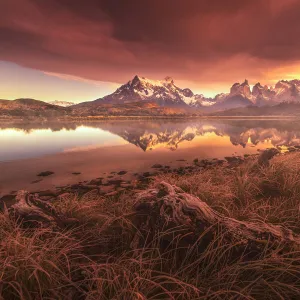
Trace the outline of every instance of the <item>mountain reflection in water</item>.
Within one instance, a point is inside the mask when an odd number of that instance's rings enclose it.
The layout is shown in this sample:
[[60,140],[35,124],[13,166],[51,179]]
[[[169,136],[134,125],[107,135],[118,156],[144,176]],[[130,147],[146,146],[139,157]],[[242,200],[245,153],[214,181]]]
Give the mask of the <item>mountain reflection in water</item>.
[[[179,120],[174,121],[168,120],[133,120],[129,121],[115,121],[97,122],[65,123],[60,122],[39,124],[35,123],[20,123],[0,124],[0,161],[38,156],[63,152],[69,149],[110,146],[123,144],[127,142],[136,146],[145,152],[158,149],[168,149],[174,151],[182,147],[201,146],[201,141],[196,138],[205,137],[209,140],[214,141],[214,145],[222,142],[224,138],[229,139],[234,149],[239,146],[244,148],[248,146],[255,147],[262,143],[266,143],[270,146],[294,146],[300,144],[300,123],[296,120],[289,121],[285,120],[191,120],[187,121]],[[15,153],[14,157],[7,154],[11,152]],[[15,134],[19,135],[17,139],[12,138]],[[18,148],[20,153],[18,156]]]

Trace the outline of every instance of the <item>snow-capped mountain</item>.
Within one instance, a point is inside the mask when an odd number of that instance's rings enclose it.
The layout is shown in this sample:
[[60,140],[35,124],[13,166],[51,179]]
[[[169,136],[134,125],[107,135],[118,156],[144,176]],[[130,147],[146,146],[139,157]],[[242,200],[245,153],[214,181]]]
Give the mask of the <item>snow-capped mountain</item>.
[[257,106],[272,105],[278,104],[284,102],[293,102],[300,103],[300,80],[295,80],[287,81],[283,80],[279,81],[274,87],[263,86],[259,83],[255,84],[251,91],[251,89],[247,79],[242,83],[236,83],[230,88],[230,93],[226,94],[222,94],[222,96],[217,95],[213,100],[216,104],[212,107],[215,109],[227,109],[253,105]]
[[272,92],[276,94],[274,96],[273,98],[275,102],[289,102],[300,101],[300,81],[298,80],[290,80],[292,81],[281,80],[276,84],[274,89],[272,89]]
[[48,103],[54,105],[55,105],[63,107],[68,107],[73,105],[76,103],[64,101],[54,100],[56,101],[52,101]]
[[211,99],[207,99],[202,95],[195,95],[189,88],[182,89],[176,86],[172,78],[167,76],[164,80],[151,80],[144,77],[136,76],[132,80],[123,85],[112,94],[96,100],[94,102],[101,104],[107,103],[114,104],[122,104],[132,102],[145,101],[154,102],[161,106],[178,106],[183,107],[194,106],[207,106],[211,105]]
[[81,103],[73,106],[75,110],[82,109],[87,113],[95,112],[98,108],[104,105],[109,105],[114,107],[134,103],[139,103],[143,106],[152,103],[159,107],[166,108],[183,109],[188,111],[195,110],[205,113],[221,111],[229,109],[251,106],[255,106],[274,105],[283,102],[295,102],[300,103],[300,80],[284,81],[280,81],[273,87],[264,86],[259,83],[255,84],[252,90],[247,79],[243,82],[233,84],[228,93],[222,93],[217,95],[213,98],[208,98],[201,94],[194,94],[192,90],[188,88],[179,88],[171,77],[167,77],[163,80],[153,80],[138,76],[135,77],[119,88],[113,93],[104,97],[94,101]]

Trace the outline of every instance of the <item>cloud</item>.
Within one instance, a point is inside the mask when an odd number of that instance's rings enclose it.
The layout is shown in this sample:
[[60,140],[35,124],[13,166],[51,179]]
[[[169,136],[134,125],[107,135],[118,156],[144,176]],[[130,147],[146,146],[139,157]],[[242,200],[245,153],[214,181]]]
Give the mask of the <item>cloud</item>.
[[299,65],[300,57],[300,1],[294,0],[192,0],[188,1],[178,0],[130,0],[126,1],[118,0],[50,0],[46,1],[34,0],[2,0],[0,4],[0,59],[14,62],[24,66],[41,70],[53,74],[66,74],[75,78],[97,81],[106,81],[123,83],[136,74],[157,78],[162,78],[169,74],[177,80],[195,82],[206,86],[214,84],[219,85],[246,78],[253,80],[273,80],[264,74],[273,74],[279,65]]
[[102,86],[103,84],[103,82],[92,80],[76,76],[72,75],[58,73],[46,72],[42,72],[45,74],[49,76],[52,76],[65,80],[77,81],[86,83],[91,84],[98,86]]

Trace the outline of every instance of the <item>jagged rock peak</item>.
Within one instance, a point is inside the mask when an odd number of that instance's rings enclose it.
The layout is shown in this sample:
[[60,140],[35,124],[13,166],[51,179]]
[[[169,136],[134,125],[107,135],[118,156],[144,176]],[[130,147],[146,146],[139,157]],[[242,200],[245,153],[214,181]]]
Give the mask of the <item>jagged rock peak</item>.
[[248,85],[249,85],[249,83],[247,79],[246,78],[242,85],[245,85],[243,86]]
[[236,95],[240,95],[244,97],[249,98],[251,97],[251,92],[249,84],[247,79],[245,79],[245,80],[242,84],[238,83],[236,83],[231,87],[230,91],[230,95],[232,96]]
[[260,82],[259,82],[255,84],[255,87],[263,88],[263,87]]
[[164,80],[169,83],[174,84],[174,81],[172,77],[168,76],[166,76]]
[[132,84],[133,85],[141,81],[141,78],[137,75],[136,74],[131,82]]

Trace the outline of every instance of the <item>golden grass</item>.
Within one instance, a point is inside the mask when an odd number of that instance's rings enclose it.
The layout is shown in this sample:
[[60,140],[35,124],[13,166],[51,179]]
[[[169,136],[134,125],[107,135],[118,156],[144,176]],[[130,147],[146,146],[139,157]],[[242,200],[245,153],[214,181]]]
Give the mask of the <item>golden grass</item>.
[[300,204],[299,200],[300,188],[300,153],[295,153],[291,154],[278,156],[273,159],[269,167],[257,167],[256,158],[249,158],[245,164],[243,164],[236,169],[229,169],[221,167],[206,170],[202,172],[183,176],[170,174],[165,174],[156,178],[157,181],[165,181],[177,185],[187,192],[195,195],[207,203],[213,208],[223,213],[228,216],[243,220],[260,220],[270,223],[284,225],[299,233],[300,231]]
[[[82,197],[70,196],[57,200],[54,204],[59,213],[79,220],[78,227],[65,231],[47,228],[26,228],[15,220],[10,219],[5,212],[0,213],[0,295],[4,299],[173,299],[300,299],[300,249],[295,248],[286,253],[282,252],[279,244],[276,250],[268,251],[268,243],[263,246],[259,257],[254,260],[246,260],[242,253],[233,256],[235,246],[221,236],[217,236],[201,253],[196,245],[178,248],[179,228],[172,228],[174,239],[166,249],[162,249],[162,240],[167,233],[163,228],[159,228],[154,237],[145,240],[144,246],[133,251],[130,245],[133,237],[137,230],[131,223],[134,198],[133,192],[128,192],[116,197],[99,197],[94,191]],[[252,157],[236,169],[217,167],[198,173],[183,175],[166,174],[157,176],[156,181],[162,180],[175,184],[205,201],[214,209],[228,216],[242,220],[254,220],[283,225],[298,233],[300,229],[299,193],[300,189],[300,154],[296,153],[273,158],[269,167],[260,168]]]

